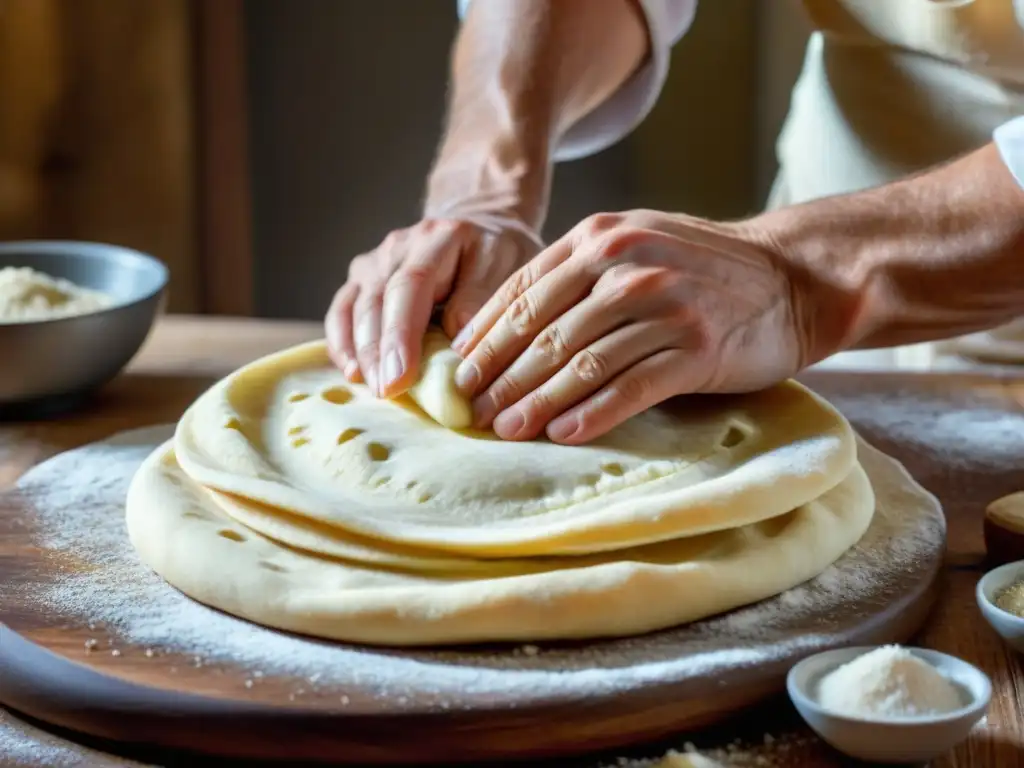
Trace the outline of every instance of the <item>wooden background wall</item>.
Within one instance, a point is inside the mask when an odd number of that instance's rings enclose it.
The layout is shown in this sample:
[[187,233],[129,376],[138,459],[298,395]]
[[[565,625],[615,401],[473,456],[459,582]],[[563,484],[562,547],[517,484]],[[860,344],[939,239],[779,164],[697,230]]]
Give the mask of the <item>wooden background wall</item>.
[[251,276],[246,259],[248,238],[243,57],[241,46],[241,0],[0,0],[0,239],[51,238],[97,240],[134,247],[160,257],[171,269],[170,311],[248,314],[251,309]]

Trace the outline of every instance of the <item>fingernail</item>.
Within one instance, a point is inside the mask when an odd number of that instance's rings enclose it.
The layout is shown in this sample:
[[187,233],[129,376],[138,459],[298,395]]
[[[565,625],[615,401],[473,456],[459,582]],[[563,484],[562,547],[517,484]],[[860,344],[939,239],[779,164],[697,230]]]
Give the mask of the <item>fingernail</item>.
[[379,397],[379,392],[377,386],[377,378],[376,371],[370,367],[368,370],[364,371],[364,378],[368,387],[374,395]]
[[578,432],[580,427],[580,422],[577,416],[567,416],[555,420],[549,423],[546,430],[549,439],[556,441],[564,440],[568,439]]
[[475,364],[469,361],[464,361],[458,365],[455,375],[455,383],[458,389],[464,392],[469,393],[474,392],[480,381],[480,373]]
[[494,430],[501,436],[507,439],[514,438],[524,429],[526,422],[525,418],[521,412],[517,409],[507,410],[497,416],[494,422]]
[[452,348],[458,352],[468,343],[473,333],[472,325],[467,322],[456,336],[452,343]]
[[354,379],[359,369],[357,361],[350,360],[345,363],[343,371],[344,375],[350,380]]
[[394,384],[403,374],[404,370],[404,366],[398,350],[392,350],[386,354],[382,371],[383,387],[387,388]]

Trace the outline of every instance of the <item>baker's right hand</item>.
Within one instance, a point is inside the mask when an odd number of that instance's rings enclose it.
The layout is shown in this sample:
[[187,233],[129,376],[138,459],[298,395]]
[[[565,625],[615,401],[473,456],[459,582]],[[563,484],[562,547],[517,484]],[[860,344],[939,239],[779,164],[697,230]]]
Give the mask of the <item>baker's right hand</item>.
[[325,332],[331,358],[351,382],[364,381],[377,396],[392,396],[405,391],[415,382],[421,358],[421,342],[436,305],[443,302],[442,328],[453,339],[502,283],[539,251],[539,239],[527,230],[487,227],[457,219],[424,219],[413,226],[391,232],[375,250],[352,259],[345,284],[337,291],[325,319]]

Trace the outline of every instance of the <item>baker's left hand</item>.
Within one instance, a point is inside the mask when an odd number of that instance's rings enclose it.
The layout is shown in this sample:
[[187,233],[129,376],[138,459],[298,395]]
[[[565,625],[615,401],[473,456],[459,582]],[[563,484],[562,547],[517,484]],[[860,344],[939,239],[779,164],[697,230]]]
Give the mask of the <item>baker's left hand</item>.
[[791,376],[807,362],[808,340],[798,313],[801,302],[780,253],[745,224],[720,224],[682,215],[634,210],[623,214],[599,214],[588,218],[513,274],[472,320],[452,346],[465,358],[455,375],[458,387],[473,396],[476,426],[490,425],[503,439],[530,440],[545,431],[551,440],[568,445],[590,441],[632,416],[672,396],[687,393],[753,391]]

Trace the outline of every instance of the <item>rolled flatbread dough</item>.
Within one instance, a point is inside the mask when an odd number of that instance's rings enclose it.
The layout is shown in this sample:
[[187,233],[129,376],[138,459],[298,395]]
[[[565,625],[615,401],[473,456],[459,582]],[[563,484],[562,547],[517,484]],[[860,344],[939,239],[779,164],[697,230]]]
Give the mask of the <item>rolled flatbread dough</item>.
[[870,477],[883,478],[893,463],[865,446],[862,451],[865,470],[856,464],[846,478],[823,495],[786,514],[736,528],[606,554],[535,561],[525,567],[500,561],[487,565],[491,572],[410,572],[317,556],[287,547],[237,523],[178,466],[171,442],[149,456],[131,483],[127,501],[127,522],[130,539],[143,560],[174,586],[202,603],[267,626],[333,639],[389,645],[515,641],[631,635],[691,621],[771,596],[816,576],[861,537],[871,521],[875,504]]
[[562,446],[547,441],[505,442],[492,433],[446,429],[405,396],[391,402],[374,398],[363,386],[349,384],[328,360],[324,343],[314,342],[259,360],[226,378],[199,398],[179,421],[174,443],[176,458],[189,477],[206,487],[375,540],[481,558],[579,554],[614,550],[741,526],[777,517],[821,496],[850,475],[857,458],[852,428],[835,409],[795,382],[762,392],[732,397],[695,396],[646,411],[587,446]]

